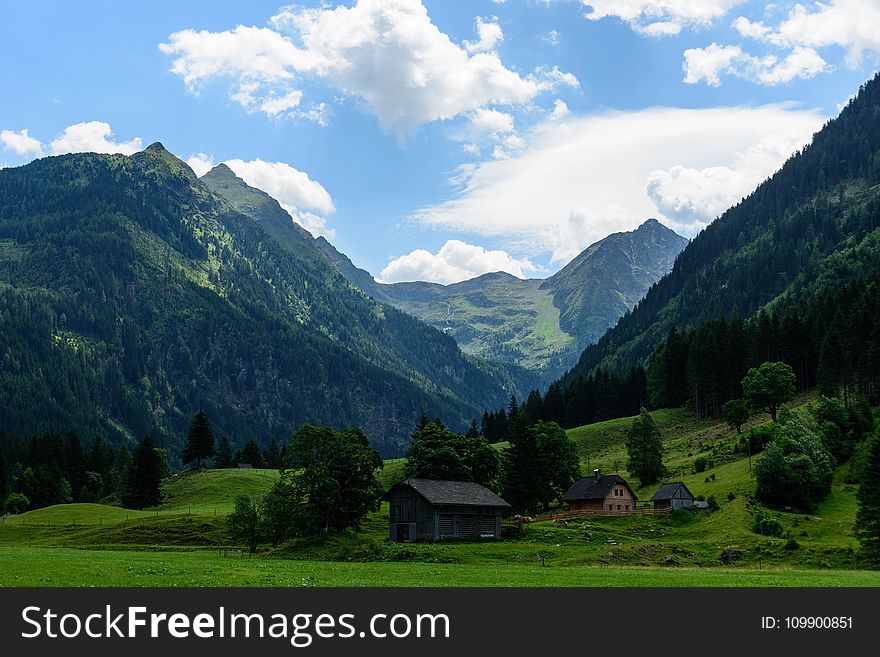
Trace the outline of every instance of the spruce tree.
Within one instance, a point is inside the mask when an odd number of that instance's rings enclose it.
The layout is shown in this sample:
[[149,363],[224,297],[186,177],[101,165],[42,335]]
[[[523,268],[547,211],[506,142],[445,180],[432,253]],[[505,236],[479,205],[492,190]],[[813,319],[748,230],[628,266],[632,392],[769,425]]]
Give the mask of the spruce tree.
[[259,447],[255,441],[249,440],[245,445],[241,453],[241,457],[238,462],[250,464],[254,468],[265,468],[266,464],[261,451]]
[[861,544],[863,554],[867,561],[875,565],[880,564],[880,433],[875,433],[868,443],[866,463],[858,493],[859,507],[857,513],[855,527],[856,534]]
[[226,469],[234,467],[235,465],[231,448],[228,438],[224,435],[220,439],[216,448],[213,463],[215,468]]
[[264,455],[264,458],[267,468],[278,469],[281,465],[281,451],[275,438],[272,438],[271,442]]
[[182,459],[183,463],[190,463],[195,460],[197,470],[201,465],[201,460],[209,458],[214,455],[214,438],[212,429],[207,417],[203,411],[199,411],[195,416],[189,428],[186,442]]
[[146,435],[134,452],[128,472],[126,490],[123,496],[123,506],[128,508],[141,509],[157,505],[161,499],[160,487],[162,474],[164,468],[160,454],[155,448],[150,437]]

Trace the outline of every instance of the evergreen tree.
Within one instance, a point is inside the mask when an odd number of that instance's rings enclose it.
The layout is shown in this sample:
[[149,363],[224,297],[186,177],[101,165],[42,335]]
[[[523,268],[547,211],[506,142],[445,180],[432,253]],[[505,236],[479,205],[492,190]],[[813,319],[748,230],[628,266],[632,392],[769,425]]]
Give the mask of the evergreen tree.
[[279,446],[274,437],[273,437],[268,448],[267,449],[264,456],[266,467],[276,469],[281,467],[281,454]]
[[[736,430],[738,436],[742,436],[742,427],[746,423],[750,416],[749,407],[745,400],[737,399],[726,402],[721,408],[722,417],[732,429]],[[752,470],[750,437],[746,437],[745,441],[748,455],[749,470]]]
[[228,439],[224,434],[218,442],[213,461],[214,467],[220,469],[226,469],[235,467],[235,464],[230,444]]
[[161,500],[160,484],[164,467],[160,455],[149,436],[145,436],[135,450],[131,458],[131,464],[128,470],[125,493],[122,500],[125,508],[141,509],[157,505]]
[[626,445],[628,456],[627,469],[639,479],[643,486],[657,481],[664,473],[664,467],[662,461],[662,437],[651,416],[646,409],[642,408],[639,416],[633,422],[627,434]]
[[109,475],[110,481],[113,491],[121,497],[125,494],[128,477],[128,473],[131,466],[131,455],[127,447],[123,444],[116,453]]
[[438,420],[427,423],[416,430],[408,451],[404,470],[407,477],[455,481],[470,481],[472,472],[464,460],[464,442],[462,437],[452,433]]
[[212,429],[207,417],[203,411],[199,411],[194,417],[189,428],[182,458],[182,462],[186,464],[196,460],[196,469],[201,468],[201,460],[211,458],[214,453],[214,437]]
[[0,430],[0,516],[5,512],[5,505],[7,485],[7,470],[5,454],[5,446],[2,441],[4,436]]
[[503,473],[502,490],[504,499],[519,513],[525,513],[538,508],[541,504],[542,492],[539,479],[535,476],[536,464],[540,463],[541,459],[536,433],[530,429],[524,417],[519,417],[508,429],[509,446],[502,452]]
[[857,513],[855,526],[856,534],[861,544],[863,554],[867,561],[873,564],[880,564],[880,431],[867,442],[867,456],[858,495],[859,507]]
[[113,456],[102,437],[99,435],[94,438],[87,460],[86,465],[87,470],[101,475],[106,481],[112,465]]
[[529,429],[535,434],[537,449],[541,459],[535,465],[535,475],[538,480],[539,496],[544,509],[549,509],[550,503],[561,498],[571,485],[580,475],[580,462],[574,442],[569,438],[564,430],[555,422],[538,422]]
[[245,445],[238,460],[239,463],[245,463],[249,464],[254,468],[261,469],[267,467],[261,451],[255,440],[249,440]]

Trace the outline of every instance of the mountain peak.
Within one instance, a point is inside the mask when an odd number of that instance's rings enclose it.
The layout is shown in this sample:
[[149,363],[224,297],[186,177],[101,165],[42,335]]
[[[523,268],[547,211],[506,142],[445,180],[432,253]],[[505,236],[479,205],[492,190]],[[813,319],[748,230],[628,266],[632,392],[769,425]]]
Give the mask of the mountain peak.
[[150,144],[146,149],[145,147],[144,152],[156,153],[157,154],[170,153],[164,146],[161,142],[157,141]]
[[239,177],[224,163],[220,163],[212,168],[212,169],[202,176],[203,179],[219,179],[223,178],[230,179]]

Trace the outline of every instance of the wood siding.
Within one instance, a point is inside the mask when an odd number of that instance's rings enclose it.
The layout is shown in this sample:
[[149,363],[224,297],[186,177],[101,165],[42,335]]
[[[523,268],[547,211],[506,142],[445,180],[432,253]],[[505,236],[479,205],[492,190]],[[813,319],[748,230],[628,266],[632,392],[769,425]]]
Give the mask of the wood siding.
[[501,508],[459,505],[432,505],[412,488],[400,487],[391,492],[389,496],[389,541],[433,541],[458,538],[494,538],[500,536],[501,526]]

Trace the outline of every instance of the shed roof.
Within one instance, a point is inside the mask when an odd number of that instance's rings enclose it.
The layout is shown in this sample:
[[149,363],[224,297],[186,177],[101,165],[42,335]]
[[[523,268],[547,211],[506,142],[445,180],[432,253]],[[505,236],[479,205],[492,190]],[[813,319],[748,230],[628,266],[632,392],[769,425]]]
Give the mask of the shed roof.
[[690,499],[693,499],[693,495],[683,482],[670,482],[672,483],[663,484],[653,495],[650,499],[653,501],[669,500],[676,496],[680,489],[682,489]]
[[411,478],[402,482],[399,486],[411,487],[429,502],[435,504],[510,508],[509,504],[489,489],[479,484],[471,482],[419,479]]
[[567,502],[578,501],[601,500],[605,498],[615,484],[623,484],[629,489],[634,499],[638,499],[632,489],[628,484],[621,476],[615,474],[613,475],[604,475],[599,477],[593,476],[583,477],[574,482],[565,495],[563,499]]

